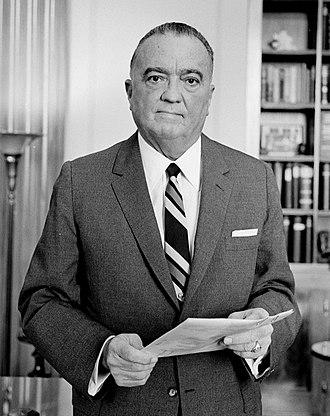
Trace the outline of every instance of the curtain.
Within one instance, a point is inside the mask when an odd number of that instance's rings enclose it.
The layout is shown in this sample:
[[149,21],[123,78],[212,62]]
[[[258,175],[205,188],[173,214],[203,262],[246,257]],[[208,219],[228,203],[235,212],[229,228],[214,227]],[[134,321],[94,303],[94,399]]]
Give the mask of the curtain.
[[[43,135],[28,146],[19,162],[17,181],[14,238],[13,269],[12,316],[11,329],[11,375],[25,375],[32,370],[34,361],[31,356],[32,347],[18,341],[17,337],[20,331],[20,321],[17,306],[18,295],[35,245],[40,235],[49,203],[51,190],[63,160],[65,103],[67,84],[66,73],[68,31],[67,26],[67,0],[0,0],[0,129],[11,132],[17,131],[29,133],[38,133]],[[3,326],[7,246],[7,177],[4,158],[0,155],[0,357],[3,347],[4,338]]]

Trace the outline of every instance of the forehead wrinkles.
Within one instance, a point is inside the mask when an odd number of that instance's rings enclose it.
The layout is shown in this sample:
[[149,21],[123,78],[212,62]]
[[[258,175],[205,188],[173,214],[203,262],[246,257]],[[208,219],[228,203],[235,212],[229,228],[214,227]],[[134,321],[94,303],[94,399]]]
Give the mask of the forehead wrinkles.
[[205,75],[211,76],[212,70],[212,64],[211,59],[205,47],[200,40],[194,37],[168,34],[166,35],[154,35],[144,41],[137,51],[135,61],[131,72],[143,72],[146,67],[161,67],[176,72],[187,69],[199,69]]

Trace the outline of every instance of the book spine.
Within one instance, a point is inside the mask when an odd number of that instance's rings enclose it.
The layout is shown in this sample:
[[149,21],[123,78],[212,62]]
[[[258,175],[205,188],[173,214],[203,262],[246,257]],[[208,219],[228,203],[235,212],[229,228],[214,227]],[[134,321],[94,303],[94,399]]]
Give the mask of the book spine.
[[316,69],[314,64],[311,68],[310,75],[310,87],[309,98],[309,102],[314,103],[315,101],[315,85]]
[[292,163],[290,162],[286,164],[284,172],[284,206],[287,208],[292,208]]
[[322,65],[321,74],[321,103],[323,104],[327,104],[328,102],[328,66],[325,64]]
[[314,153],[314,124],[312,120],[310,120],[309,127],[308,136],[308,141],[307,145],[308,145],[306,152],[311,155]]
[[305,103],[307,100],[305,93],[306,89],[306,84],[307,70],[307,66],[305,63],[300,65],[301,67],[300,87],[300,98],[299,102]]
[[322,169],[322,178],[323,198],[323,204],[322,209],[325,210],[329,210],[330,208],[330,163],[324,163]]
[[329,51],[330,45],[330,18],[329,7],[327,6],[325,7],[328,7],[327,22],[326,32],[327,36],[327,48]]
[[268,67],[268,90],[267,101],[269,102],[273,102],[273,69],[273,65],[269,64]]
[[299,216],[296,217],[294,217],[293,230],[293,262],[300,262],[301,260],[302,236],[303,232],[305,231],[305,224],[302,222],[302,218]]
[[305,262],[307,263],[311,263],[312,261],[312,246],[313,242],[312,227],[312,218],[311,216],[307,216],[306,221],[306,245]]
[[283,85],[284,81],[283,76],[283,68],[279,67],[278,65],[274,65],[273,68],[273,102],[276,103],[283,102],[283,89],[284,89]]
[[279,92],[278,90],[279,100],[281,102],[287,102],[288,100],[288,95],[289,83],[287,71],[287,67],[282,65],[282,66],[277,68],[278,70],[278,79],[277,77],[278,86]]
[[330,112],[328,111],[323,111],[321,115],[321,129],[320,150],[323,157],[330,157]]
[[313,174],[313,168],[307,165],[302,165],[300,169],[300,181],[299,204],[299,208],[306,209],[311,209],[313,201],[312,196]]
[[298,163],[294,163],[292,169],[292,191],[293,195],[292,200],[292,204],[293,208],[298,208],[299,206],[299,188],[300,170],[300,166]]
[[310,93],[309,95],[310,89],[310,70],[308,67],[306,70],[306,80],[304,92],[305,96],[305,102],[308,103],[311,101],[310,98]]
[[261,79],[261,102],[263,102],[267,101],[267,66],[264,64],[262,64]]
[[297,67],[296,65],[292,65],[288,68],[289,74],[290,90],[289,97],[288,101],[291,103],[296,103],[297,101]]
[[289,255],[289,241],[290,225],[291,221],[289,216],[284,216],[283,219],[284,234],[285,234],[286,247],[288,255]]
[[280,196],[282,195],[282,191],[283,173],[283,163],[279,162],[275,162],[273,168],[274,173],[279,191]]
[[328,27],[328,9],[326,5],[323,6],[322,15],[322,46],[323,50],[327,50],[328,48],[328,35],[327,31]]
[[302,64],[299,64],[296,66],[297,70],[296,89],[296,101],[294,102],[298,103],[302,102],[302,93],[301,95],[302,87],[302,78],[303,68]]

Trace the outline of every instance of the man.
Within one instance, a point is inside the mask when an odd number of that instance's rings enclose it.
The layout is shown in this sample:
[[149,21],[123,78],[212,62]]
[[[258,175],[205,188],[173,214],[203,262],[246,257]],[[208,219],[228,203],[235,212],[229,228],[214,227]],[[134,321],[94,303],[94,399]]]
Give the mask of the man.
[[[293,295],[294,282],[286,258],[281,210],[275,181],[270,169],[262,162],[213,141],[201,134],[212,96],[213,51],[203,36],[192,27],[178,23],[167,23],[152,30],[140,42],[131,60],[131,77],[125,84],[131,111],[138,130],[132,137],[106,150],[65,164],[55,185],[46,225],[32,260],[20,298],[20,309],[26,334],[44,356],[73,386],[74,415],[244,415],[260,415],[261,411],[259,383],[255,381],[269,373],[292,342],[298,330],[300,317]],[[141,348],[189,317],[262,318],[292,308],[296,313],[284,321],[221,340],[227,348],[221,351],[159,359]]]

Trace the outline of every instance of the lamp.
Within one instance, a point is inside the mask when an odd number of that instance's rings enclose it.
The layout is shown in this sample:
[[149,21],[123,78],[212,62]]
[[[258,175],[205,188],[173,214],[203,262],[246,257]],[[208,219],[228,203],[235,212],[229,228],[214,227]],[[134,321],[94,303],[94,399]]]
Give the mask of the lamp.
[[13,248],[14,226],[14,213],[16,201],[16,197],[15,193],[17,172],[18,163],[21,156],[24,152],[25,147],[33,140],[41,135],[32,133],[16,132],[8,132],[0,131],[0,152],[3,156],[5,160],[7,172],[8,190],[8,223],[7,246],[7,261],[5,287],[5,307],[3,356],[1,364],[1,375],[10,376],[10,351],[11,329],[11,302],[12,292],[13,270]]

